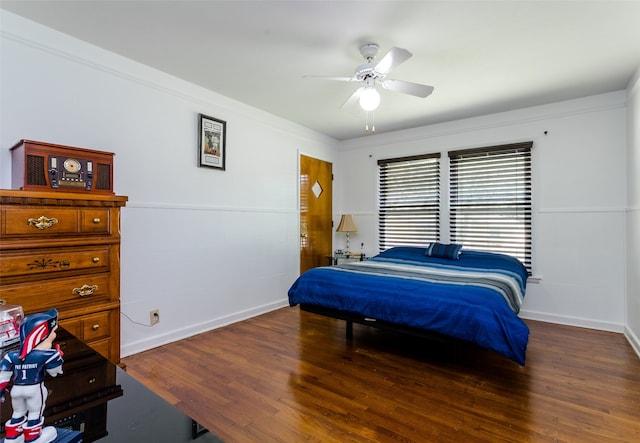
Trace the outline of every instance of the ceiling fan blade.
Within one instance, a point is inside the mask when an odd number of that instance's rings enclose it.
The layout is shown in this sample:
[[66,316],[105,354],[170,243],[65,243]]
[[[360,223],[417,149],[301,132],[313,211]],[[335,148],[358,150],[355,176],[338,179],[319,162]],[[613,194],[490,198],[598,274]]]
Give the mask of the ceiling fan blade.
[[361,92],[362,92],[363,88],[361,87],[356,90],[339,108],[340,109],[341,109],[346,106],[347,107],[351,106],[352,105],[359,100]]
[[407,94],[419,97],[424,98],[431,94],[435,87],[426,85],[404,81],[391,79],[387,79],[380,82],[382,88],[393,91]]
[[374,70],[379,73],[383,75],[387,74],[393,69],[412,57],[412,53],[405,49],[396,47],[392,47],[385,55],[375,66]]
[[303,75],[303,78],[314,78],[323,80],[338,81],[351,82],[358,81],[356,78],[352,77],[327,76],[316,75]]

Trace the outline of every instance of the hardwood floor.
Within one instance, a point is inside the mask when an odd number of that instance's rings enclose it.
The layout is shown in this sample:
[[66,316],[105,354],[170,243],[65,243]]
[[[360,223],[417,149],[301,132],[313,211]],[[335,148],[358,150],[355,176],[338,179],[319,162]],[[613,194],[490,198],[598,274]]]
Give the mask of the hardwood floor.
[[525,367],[490,352],[464,343],[454,347],[354,325],[354,340],[345,340],[345,323],[292,308],[283,309],[123,359],[129,373],[197,421],[226,442],[470,442],[491,441],[525,442],[532,441],[565,442],[640,442],[640,360],[622,335],[527,320],[531,331]]

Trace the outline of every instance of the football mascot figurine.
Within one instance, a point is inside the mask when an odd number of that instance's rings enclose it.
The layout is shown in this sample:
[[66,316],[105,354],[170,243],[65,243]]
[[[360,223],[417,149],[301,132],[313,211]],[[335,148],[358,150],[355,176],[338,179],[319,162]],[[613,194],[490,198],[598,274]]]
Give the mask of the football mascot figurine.
[[56,334],[58,319],[58,313],[55,308],[45,312],[26,316],[22,321],[20,327],[20,346],[19,350],[8,352],[0,362],[0,399],[12,375],[14,384],[10,391],[13,410],[12,418],[5,425],[5,442],[43,443],[51,442],[57,438],[57,430],[52,426],[43,427],[44,421],[43,413],[47,396],[47,391],[43,382],[46,373],[54,377],[62,373],[63,355],[58,346],[52,349]]

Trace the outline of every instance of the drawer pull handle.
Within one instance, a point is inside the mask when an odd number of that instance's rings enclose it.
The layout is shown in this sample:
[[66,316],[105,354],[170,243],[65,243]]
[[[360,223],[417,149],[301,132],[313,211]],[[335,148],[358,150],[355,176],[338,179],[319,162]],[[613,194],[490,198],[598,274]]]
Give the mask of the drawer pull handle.
[[96,378],[95,377],[91,377],[88,379],[88,383],[91,384],[95,383],[96,382]]
[[96,291],[98,290],[98,286],[96,285],[90,285],[84,284],[82,287],[78,288],[74,288],[72,291],[73,294],[78,295],[81,297],[85,297],[91,295]]
[[94,219],[92,220],[94,224],[97,224],[101,222],[101,219],[97,217],[96,218],[92,218]]
[[30,218],[27,220],[27,224],[41,230],[47,229],[58,223],[58,219],[54,218],[49,218],[45,216],[42,216],[38,218]]
[[100,325],[99,324],[95,324],[92,326],[92,330],[97,331],[100,327]]
[[100,260],[100,258],[98,257],[93,257],[92,260],[93,263],[98,263]]

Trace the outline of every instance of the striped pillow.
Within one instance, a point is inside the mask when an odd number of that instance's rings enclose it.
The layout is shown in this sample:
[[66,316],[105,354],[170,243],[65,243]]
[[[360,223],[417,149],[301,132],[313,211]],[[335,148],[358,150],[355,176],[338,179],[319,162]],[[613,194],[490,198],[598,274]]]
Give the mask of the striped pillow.
[[461,254],[462,245],[458,244],[442,244],[437,242],[429,243],[424,255],[432,257],[448,259],[453,259],[457,260]]

